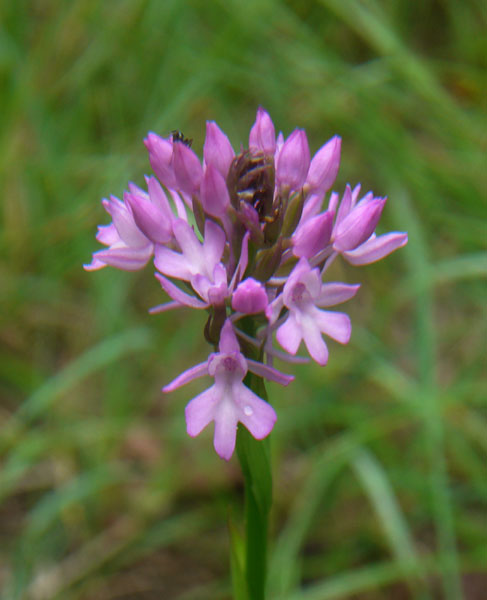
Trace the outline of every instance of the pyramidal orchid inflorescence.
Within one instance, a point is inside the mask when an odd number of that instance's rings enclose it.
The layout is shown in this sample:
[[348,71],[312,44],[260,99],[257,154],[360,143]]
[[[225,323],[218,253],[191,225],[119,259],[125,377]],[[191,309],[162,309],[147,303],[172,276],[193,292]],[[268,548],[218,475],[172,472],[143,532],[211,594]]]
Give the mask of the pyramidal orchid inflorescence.
[[[205,362],[187,370],[162,389],[167,393],[196,378],[209,375],[214,384],[190,401],[185,410],[188,435],[197,436],[212,420],[215,425],[214,444],[217,454],[228,461],[234,452],[238,422],[243,424],[257,440],[269,435],[277,418],[273,407],[245,385],[244,379],[249,371],[259,377],[286,385],[294,379],[272,367],[274,356],[291,363],[304,360],[296,355],[302,341],[312,359],[322,366],[328,362],[328,349],[323,335],[346,345],[351,336],[351,324],[348,315],[329,309],[355,296],[360,286],[326,281],[328,268],[338,255],[354,266],[374,263],[407,243],[407,233],[393,232],[378,236],[374,233],[387,199],[368,193],[360,198],[360,184],[353,189],[347,185],[341,198],[337,192],[330,193],[340,164],[341,140],[337,135],[324,144],[311,159],[306,133],[301,129],[294,130],[286,140],[281,133],[276,137],[273,123],[267,112],[260,107],[246,146],[236,154],[228,138],[214,122],[207,122],[202,163],[182,134],[175,132],[165,139],[150,132],[145,141],[154,175],[146,178],[146,190],[130,183],[122,201],[114,197],[102,202],[113,222],[98,229],[97,240],[107,247],[95,253],[85,270],[96,270],[109,266],[125,270],[140,270],[153,258],[158,282],[171,300],[149,310],[154,313],[182,307],[203,309],[208,315],[203,334],[215,350]],[[281,349],[274,348],[274,337]]]

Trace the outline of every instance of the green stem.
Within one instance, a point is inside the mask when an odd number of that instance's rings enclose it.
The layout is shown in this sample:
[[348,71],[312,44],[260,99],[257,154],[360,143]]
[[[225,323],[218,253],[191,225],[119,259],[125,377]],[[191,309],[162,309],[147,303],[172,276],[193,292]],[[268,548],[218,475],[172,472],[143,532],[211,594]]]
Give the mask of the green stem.
[[[265,600],[265,591],[267,571],[267,554],[268,518],[272,503],[272,479],[269,438],[257,441],[241,423],[237,433],[236,448],[244,479],[245,491],[245,540],[239,540],[237,535],[231,531],[232,545],[234,592],[238,591],[238,598],[245,598],[249,600]],[[243,383],[263,400],[267,401],[267,395],[263,379],[249,372]],[[242,328],[250,335],[254,334],[255,323],[249,319],[242,323]],[[257,361],[262,358],[254,349],[246,349]],[[240,569],[234,568],[240,563]],[[245,590],[240,589],[244,584]]]

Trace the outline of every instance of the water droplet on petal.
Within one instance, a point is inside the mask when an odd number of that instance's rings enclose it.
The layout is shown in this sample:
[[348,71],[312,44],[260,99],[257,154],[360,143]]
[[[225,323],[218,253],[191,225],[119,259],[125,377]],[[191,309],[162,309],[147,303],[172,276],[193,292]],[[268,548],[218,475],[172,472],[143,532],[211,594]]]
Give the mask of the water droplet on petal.
[[244,410],[245,415],[250,416],[253,414],[253,410],[250,406],[246,406],[245,405]]

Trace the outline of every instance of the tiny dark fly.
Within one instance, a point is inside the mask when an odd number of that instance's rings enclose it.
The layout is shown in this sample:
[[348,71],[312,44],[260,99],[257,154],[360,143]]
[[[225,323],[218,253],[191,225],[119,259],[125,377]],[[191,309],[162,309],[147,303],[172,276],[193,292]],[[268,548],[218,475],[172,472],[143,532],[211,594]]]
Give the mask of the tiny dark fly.
[[183,133],[178,130],[174,130],[171,132],[172,136],[173,142],[178,142],[182,143],[188,147],[191,147],[193,140],[185,137]]

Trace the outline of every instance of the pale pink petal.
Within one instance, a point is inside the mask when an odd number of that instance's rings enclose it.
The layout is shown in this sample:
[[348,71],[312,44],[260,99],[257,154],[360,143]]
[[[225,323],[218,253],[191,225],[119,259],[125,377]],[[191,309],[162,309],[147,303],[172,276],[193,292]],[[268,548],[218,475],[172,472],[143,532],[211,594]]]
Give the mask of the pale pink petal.
[[235,154],[231,144],[228,138],[213,120],[206,123],[206,136],[204,144],[203,153],[206,165],[211,165],[219,171],[224,178],[226,178],[230,164],[234,158]]
[[283,294],[279,294],[273,302],[269,304],[266,310],[266,315],[271,325],[276,322],[282,309],[284,305],[284,301]]
[[298,227],[295,233],[292,237],[293,245],[293,254],[298,257],[312,258],[322,250],[329,243],[331,236],[333,224],[333,213],[329,211],[324,212],[312,217]]
[[297,321],[294,313],[290,312],[285,322],[277,329],[276,338],[280,345],[288,352],[294,356],[296,354],[303,336],[300,324]]
[[135,223],[132,215],[127,206],[119,200],[113,196],[108,200],[103,200],[102,203],[106,211],[112,216],[113,222],[120,237],[127,246],[140,248],[147,245],[149,241],[145,235],[139,230]]
[[184,256],[165,247],[157,245],[155,248],[155,257],[154,264],[159,271],[165,275],[189,281],[191,277],[192,273],[189,267],[188,262]]
[[94,257],[93,256],[92,262],[88,264],[83,264],[83,266],[84,270],[89,271],[93,271],[101,269],[108,266],[107,264],[101,261]]
[[339,194],[336,192],[332,192],[330,196],[328,207],[328,211],[335,213],[338,204],[339,198]]
[[214,444],[215,450],[220,457],[228,461],[231,457],[234,451],[235,447],[238,419],[237,410],[236,406],[232,398],[220,398],[220,402],[216,408],[215,421]]
[[350,284],[338,283],[332,282],[334,283],[327,283],[322,285],[321,291],[319,296],[315,302],[316,306],[323,307],[333,306],[344,302],[354,297],[360,287],[360,284],[352,285]]
[[208,307],[208,304],[182,291],[179,287],[163,276],[158,273],[155,274],[165,292],[174,300],[180,304],[198,309],[203,309]]
[[324,192],[330,189],[336,178],[340,163],[341,139],[339,136],[335,136],[320,148],[311,161],[306,182],[313,191],[317,189]]
[[227,319],[224,324],[221,331],[220,338],[219,347],[220,353],[229,354],[236,352],[240,352],[240,348],[231,320]]
[[303,339],[310,355],[317,363],[323,366],[328,362],[328,350],[326,344],[323,339],[314,318],[309,315],[303,315],[302,321]]
[[204,260],[208,269],[211,274],[215,265],[219,262],[222,256],[225,244],[226,238],[225,234],[220,227],[210,220],[207,220],[205,224],[205,232],[203,248]]
[[122,242],[113,222],[111,224],[103,226],[98,226],[98,232],[96,236],[96,240],[105,245],[111,246],[111,245]]
[[191,400],[187,405],[185,409],[185,416],[187,428],[187,433],[192,437],[196,437],[210,422],[214,420],[216,411],[220,398],[214,385]]
[[397,249],[402,247],[408,243],[408,233],[398,232],[392,232],[368,240],[354,250],[343,253],[343,257],[351,264],[357,266],[370,264],[383,258]]
[[[337,213],[335,227],[337,227],[340,222],[349,214],[352,207],[352,192],[351,187],[347,183],[346,188]],[[337,195],[334,201],[337,201],[338,197]],[[330,198],[330,204],[332,199]]]
[[179,188],[185,193],[192,194],[198,191],[203,174],[203,170],[199,159],[191,148],[181,142],[175,142],[173,145],[173,163],[174,171]]
[[308,196],[304,204],[302,213],[300,221],[300,225],[312,217],[320,213],[323,202],[324,197],[324,193],[316,193]]
[[284,143],[279,154],[276,171],[276,177],[279,182],[284,185],[288,185],[291,189],[298,189],[304,184],[310,163],[310,156],[309,147],[306,134],[303,129],[296,129],[290,135]]
[[259,107],[257,113],[256,120],[250,131],[249,140],[249,147],[255,147],[262,151],[266,154],[273,155],[275,151],[276,144],[275,131],[273,123],[268,113],[261,107]]
[[343,344],[348,343],[351,333],[351,322],[349,317],[344,313],[320,310],[313,307],[310,316],[314,321],[316,328],[333,339]]
[[148,310],[149,314],[153,315],[154,314],[159,314],[163,312],[166,312],[170,310],[183,307],[184,306],[180,303],[176,301],[169,301],[171,302],[164,303],[153,307]]
[[371,201],[363,204],[358,204],[337,226],[334,233],[334,249],[340,252],[354,249],[370,237],[374,230],[379,220],[387,198],[375,198]]
[[192,227],[185,221],[181,219],[176,219],[173,224],[173,230],[177,241],[192,273],[195,273],[199,271],[198,267],[200,266],[203,261],[202,252],[202,244],[198,239]]
[[138,270],[144,267],[149,261],[153,252],[153,246],[151,244],[142,248],[133,248],[125,247],[111,248],[94,253],[93,258],[106,264],[107,265],[124,270],[131,271]]
[[187,370],[182,373],[171,382],[162,388],[162,391],[166,393],[170,392],[186,384],[195,379],[203,376],[208,374],[208,362],[206,361],[194,366]]
[[144,141],[144,143],[148,150],[150,163],[157,177],[163,185],[169,188],[176,188],[176,181],[172,165],[173,147],[172,139],[164,139],[150,131]]
[[232,296],[232,306],[233,310],[246,314],[256,314],[265,311],[268,305],[268,298],[263,284],[252,278],[247,278],[238,285]]
[[181,197],[178,192],[172,189],[168,189],[169,192],[174,203],[178,217],[186,222],[188,221],[187,211],[184,203],[181,199]]
[[155,177],[146,177],[146,182],[148,187],[149,197],[152,203],[162,212],[164,216],[167,221],[172,222],[175,218],[167,197],[163,189]]
[[171,221],[167,219],[167,216],[154,204],[149,200],[132,194],[126,193],[124,197],[126,204],[130,207],[133,217],[135,223],[141,232],[150,240],[154,243],[165,244],[171,239],[172,235]]
[[277,416],[274,409],[271,405],[260,398],[249,389],[241,383],[236,390],[237,385],[234,386],[233,398],[240,408],[238,417],[240,422],[246,427],[255,439],[260,440],[266,437],[271,431],[277,419]]
[[291,376],[283,373],[274,368],[267,365],[263,363],[252,360],[247,358],[248,370],[259,376],[286,386],[294,380],[294,376]]
[[211,164],[207,166],[201,185],[200,198],[205,213],[214,217],[222,219],[226,216],[226,212],[230,204],[230,199],[225,179],[218,169]]

